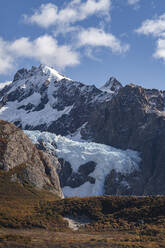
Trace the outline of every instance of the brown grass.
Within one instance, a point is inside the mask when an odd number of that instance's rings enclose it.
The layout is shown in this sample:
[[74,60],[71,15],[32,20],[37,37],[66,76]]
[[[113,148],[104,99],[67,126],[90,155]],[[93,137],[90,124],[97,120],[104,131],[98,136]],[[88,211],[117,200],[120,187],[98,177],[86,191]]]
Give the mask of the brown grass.
[[[24,247],[28,248],[37,247],[46,248],[44,247],[74,248],[97,247],[102,248],[106,247],[125,248],[141,247],[150,248],[165,248],[165,197],[97,197],[75,198],[67,198],[62,200],[47,191],[39,191],[28,185],[23,185],[11,182],[10,178],[11,172],[0,172],[0,247]],[[67,224],[62,217],[67,215],[77,217],[84,215],[90,218],[91,223],[82,228],[77,231],[73,231],[68,228]],[[12,175],[14,171],[21,168],[17,168],[12,171]]]

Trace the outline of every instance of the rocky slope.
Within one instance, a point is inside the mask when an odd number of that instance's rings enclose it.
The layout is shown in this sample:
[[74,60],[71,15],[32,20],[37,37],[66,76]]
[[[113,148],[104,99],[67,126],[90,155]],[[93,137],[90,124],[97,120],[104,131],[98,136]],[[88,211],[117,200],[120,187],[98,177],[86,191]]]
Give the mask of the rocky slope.
[[29,185],[40,190],[42,189],[50,191],[61,197],[63,196],[61,190],[57,173],[55,167],[60,166],[56,157],[52,157],[41,151],[36,148],[32,143],[30,139],[25,135],[23,131],[22,131],[13,124],[4,121],[0,121],[0,176],[7,175],[10,179],[10,181],[14,183],[18,183],[22,185]]

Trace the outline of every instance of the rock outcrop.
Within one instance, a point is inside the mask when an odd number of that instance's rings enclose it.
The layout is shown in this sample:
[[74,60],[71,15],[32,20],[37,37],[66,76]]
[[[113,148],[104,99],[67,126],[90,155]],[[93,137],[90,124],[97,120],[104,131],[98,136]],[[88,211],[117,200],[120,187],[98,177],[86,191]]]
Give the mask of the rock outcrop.
[[42,189],[50,191],[56,194],[61,197],[63,196],[60,186],[59,179],[55,167],[58,167],[59,162],[56,157],[52,157],[45,153],[37,149],[32,143],[30,139],[25,135],[23,131],[18,128],[13,124],[4,121],[0,121],[0,170],[6,172],[4,173],[9,173],[12,182],[17,182],[23,185],[27,184],[41,190]]

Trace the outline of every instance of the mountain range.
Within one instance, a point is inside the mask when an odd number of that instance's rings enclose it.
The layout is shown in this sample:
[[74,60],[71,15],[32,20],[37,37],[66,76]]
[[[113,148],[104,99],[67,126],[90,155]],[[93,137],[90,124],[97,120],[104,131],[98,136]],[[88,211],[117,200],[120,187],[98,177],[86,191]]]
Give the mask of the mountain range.
[[[47,66],[40,65],[39,67],[33,67],[29,70],[25,69],[21,69],[16,73],[12,82],[0,87],[0,119],[13,123],[20,128],[24,130],[32,130],[25,132],[39,148],[54,156],[53,153],[57,155],[61,166],[56,168],[60,179],[61,186],[67,196],[73,195],[77,195],[81,196],[80,192],[86,192],[92,190],[90,195],[110,194],[111,195],[132,195],[165,194],[165,161],[165,91],[161,91],[156,89],[145,89],[137,85],[131,84],[124,86],[116,79],[112,77],[99,89],[94,85],[86,85],[80,82],[75,81],[62,75],[54,69]],[[101,191],[97,183],[102,171],[103,176],[99,179],[102,185]],[[77,153],[77,159],[73,159],[73,153],[75,158]],[[81,188],[87,186],[85,191]],[[61,138],[57,135],[66,136]],[[84,197],[86,193],[81,193]],[[102,159],[99,162],[98,157]],[[52,141],[54,145],[52,149]]]

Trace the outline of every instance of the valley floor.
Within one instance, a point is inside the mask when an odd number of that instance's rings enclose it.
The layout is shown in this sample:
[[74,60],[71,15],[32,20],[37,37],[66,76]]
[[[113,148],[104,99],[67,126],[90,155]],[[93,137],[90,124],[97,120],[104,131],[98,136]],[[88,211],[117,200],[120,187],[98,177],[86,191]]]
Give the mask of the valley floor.
[[118,230],[94,232],[79,231],[75,231],[57,232],[40,229],[6,229],[2,228],[4,229],[0,229],[0,248],[18,248],[34,248],[38,247],[43,248],[86,248],[90,247],[99,248],[104,248],[108,247],[117,248],[165,248],[165,233],[160,231],[160,233],[152,235],[148,233],[144,234],[141,230],[124,230],[120,231]]

